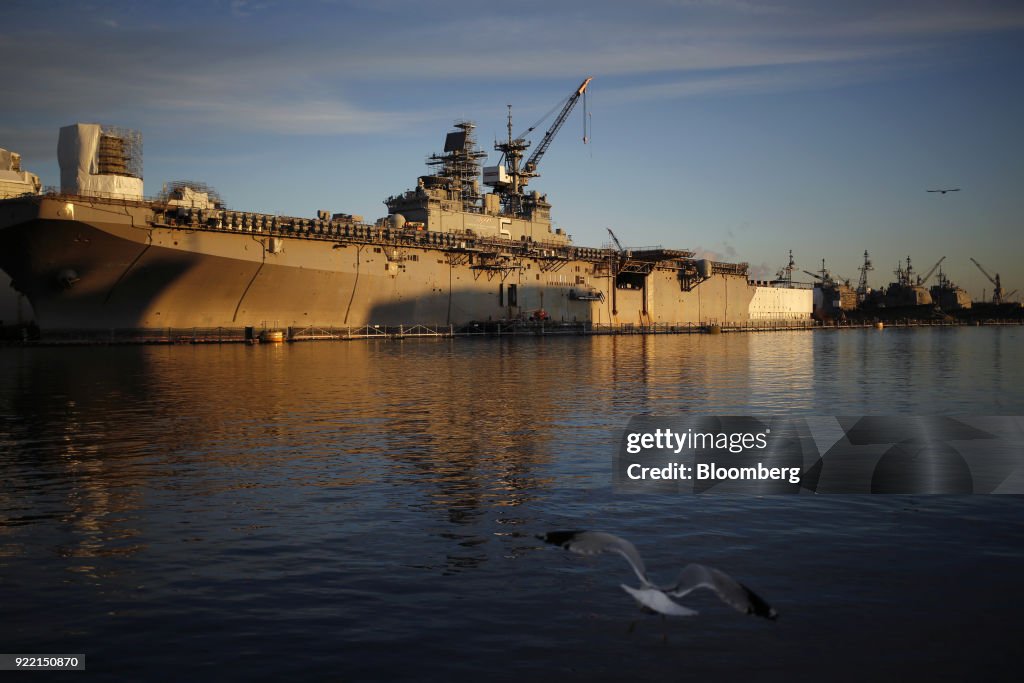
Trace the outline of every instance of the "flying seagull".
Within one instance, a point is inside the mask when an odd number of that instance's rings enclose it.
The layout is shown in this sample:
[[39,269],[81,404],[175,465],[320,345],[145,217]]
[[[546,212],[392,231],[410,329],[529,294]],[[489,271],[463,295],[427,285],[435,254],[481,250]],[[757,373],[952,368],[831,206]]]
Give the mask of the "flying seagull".
[[949,188],[945,189],[930,189],[926,192],[933,193],[938,193],[945,194],[948,192],[953,192],[960,191],[960,188]]
[[699,588],[707,588],[715,592],[722,601],[741,612],[775,620],[778,612],[747,587],[717,569],[698,564],[689,564],[683,570],[675,584],[668,586],[657,586],[647,578],[644,562],[633,544],[627,540],[609,533],[594,531],[551,531],[537,538],[579,554],[594,555],[608,552],[618,554],[625,558],[641,582],[642,586],[635,588],[622,584],[622,588],[636,599],[640,605],[660,614],[674,616],[691,616],[699,613],[670,599],[680,598]]

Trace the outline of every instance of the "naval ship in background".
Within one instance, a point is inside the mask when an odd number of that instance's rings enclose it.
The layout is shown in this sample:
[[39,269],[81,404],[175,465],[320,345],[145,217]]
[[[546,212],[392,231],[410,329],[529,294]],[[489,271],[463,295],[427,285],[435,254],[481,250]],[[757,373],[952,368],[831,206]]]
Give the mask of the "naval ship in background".
[[459,121],[445,139],[443,153],[427,157],[432,172],[419,178],[415,187],[385,200],[388,216],[369,224],[359,216],[321,211],[312,219],[230,210],[201,183],[173,183],[155,200],[143,197],[140,135],[131,131],[80,123],[62,128],[58,140],[61,192],[40,193],[38,186],[0,201],[0,266],[12,278],[12,286],[29,300],[42,331],[95,331],[183,328],[332,328],[411,325],[464,326],[484,321],[537,320],[603,325],[742,324],[758,321],[809,321],[812,310],[812,291],[748,281],[748,265],[703,259],[686,249],[575,246],[567,234],[552,227],[550,203],[544,194],[526,189],[552,139],[588,86],[589,78],[574,91],[528,159],[529,140],[513,135],[510,112],[507,139],[494,145],[502,155],[497,165],[484,167],[471,122]]

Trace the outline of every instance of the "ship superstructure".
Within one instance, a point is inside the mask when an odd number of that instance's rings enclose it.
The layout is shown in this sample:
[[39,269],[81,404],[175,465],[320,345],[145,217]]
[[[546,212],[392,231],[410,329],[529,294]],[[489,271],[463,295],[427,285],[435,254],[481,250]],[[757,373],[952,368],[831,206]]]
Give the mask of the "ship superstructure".
[[891,283],[884,291],[884,305],[888,308],[923,306],[931,306],[933,303],[931,295],[923,285],[927,278],[916,277],[911,262],[910,256],[906,257],[905,267],[899,263],[894,271],[897,280]]
[[803,271],[814,279],[814,317],[821,320],[831,320],[844,317],[846,312],[855,309],[857,305],[857,293],[851,288],[848,279],[834,276],[826,267],[823,258],[821,270],[816,273],[805,270]]
[[[400,227],[410,220],[415,226],[439,232],[460,232],[487,237],[565,245],[569,243],[568,237],[559,229],[552,231],[551,206],[546,196],[536,191],[526,192],[526,185],[539,174],[537,170],[541,159],[568,116],[585,94],[591,78],[586,78],[566,100],[554,122],[530,157],[524,161],[525,154],[531,144],[525,137],[534,128],[514,137],[510,106],[507,123],[507,140],[494,144],[501,155],[498,165],[481,167],[487,153],[479,149],[474,135],[475,125],[468,121],[457,121],[454,130],[446,136],[443,154],[429,156],[426,164],[437,169],[435,173],[420,177],[416,188],[386,200],[391,227]],[[484,183],[491,191],[481,193],[481,170]]]
[[[400,230],[407,226],[442,233],[458,233],[479,237],[566,245],[570,242],[560,229],[552,230],[550,206],[545,197],[536,192],[503,202],[503,195],[497,192],[481,193],[481,162],[487,154],[478,148],[474,135],[475,124],[466,120],[455,123],[456,130],[447,134],[444,145],[444,153],[431,155],[427,162],[437,172],[419,177],[415,188],[385,200],[389,212],[388,227]],[[509,177],[506,167],[501,165],[502,173],[486,169],[496,177]]]
[[944,311],[958,311],[972,308],[971,298],[967,291],[958,286],[947,277],[940,267],[937,277],[937,284],[930,287],[930,293],[933,301]]
[[0,149],[0,199],[25,195],[32,195],[39,194],[41,190],[41,184],[38,175],[21,170],[21,155],[4,149]]

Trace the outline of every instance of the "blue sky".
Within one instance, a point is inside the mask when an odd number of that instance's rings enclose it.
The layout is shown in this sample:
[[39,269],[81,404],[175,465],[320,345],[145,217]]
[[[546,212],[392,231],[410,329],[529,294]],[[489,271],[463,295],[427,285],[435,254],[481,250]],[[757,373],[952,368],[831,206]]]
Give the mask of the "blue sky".
[[[625,244],[677,246],[750,263],[755,276],[775,273],[793,248],[799,267],[815,271],[824,257],[832,271],[854,280],[865,248],[876,265],[871,284],[889,283],[898,259],[910,255],[921,273],[945,255],[944,270],[975,296],[992,287],[967,258],[973,255],[1010,290],[1024,287],[1024,87],[1024,5],[1018,2],[758,2],[743,0],[648,0],[640,2],[518,2],[505,5],[395,0],[320,2],[8,2],[0,6],[0,146],[23,153],[23,165],[57,186],[56,129],[80,120],[140,129],[145,137],[145,180],[148,195],[174,179],[199,179],[217,188],[232,208],[311,216],[320,208],[380,217],[384,198],[412,186],[454,119],[473,119],[486,149],[503,133],[506,105],[511,103],[518,130],[528,126],[591,75],[592,137],[583,145],[581,107],[575,111],[544,158],[532,188],[549,193],[555,221],[583,245],[602,245],[611,226]],[[962,187],[962,192],[944,195],[925,193],[935,187]]]

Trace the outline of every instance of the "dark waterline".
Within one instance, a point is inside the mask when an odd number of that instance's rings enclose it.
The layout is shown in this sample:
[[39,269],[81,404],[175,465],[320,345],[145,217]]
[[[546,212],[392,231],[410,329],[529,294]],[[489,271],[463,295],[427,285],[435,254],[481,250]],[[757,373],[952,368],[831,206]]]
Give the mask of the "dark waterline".
[[[613,494],[610,462],[620,431],[634,414],[1024,415],[1020,327],[726,335],[330,343],[301,345],[0,349],[0,461],[5,479],[0,491],[0,652],[85,652],[89,677],[110,680],[252,679],[383,680],[521,679],[620,680],[733,679],[747,674],[770,679],[1010,678],[1016,667],[1016,624],[1024,557],[1024,513],[1016,496],[681,496]],[[689,560],[724,568],[768,598],[782,614],[777,624],[738,615],[708,595],[686,599],[702,616],[665,622],[641,613],[617,584],[632,581],[627,565],[617,557],[582,558],[539,543],[533,534],[569,526],[620,532],[638,544],[655,578],[668,581]]]

